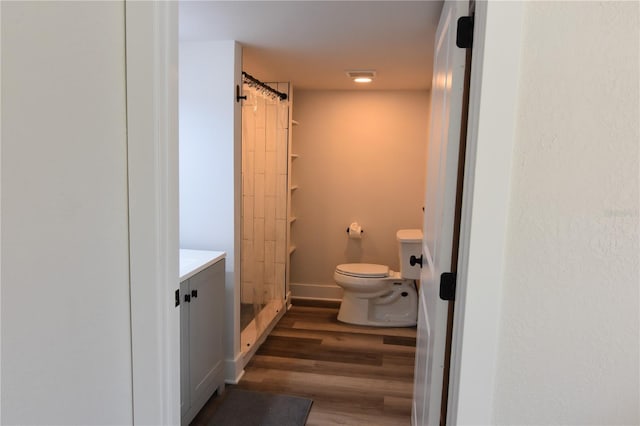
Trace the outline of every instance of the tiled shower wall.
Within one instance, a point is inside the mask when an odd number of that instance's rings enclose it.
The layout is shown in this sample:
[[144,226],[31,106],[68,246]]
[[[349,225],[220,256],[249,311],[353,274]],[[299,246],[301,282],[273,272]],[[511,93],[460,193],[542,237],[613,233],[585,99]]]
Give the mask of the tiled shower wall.
[[241,303],[253,304],[258,308],[274,299],[283,299],[284,295],[287,247],[287,174],[288,154],[287,149],[288,121],[288,107],[286,101],[282,102],[264,97],[245,85],[243,89],[248,98],[243,102],[242,117],[242,185],[243,191],[241,263]]

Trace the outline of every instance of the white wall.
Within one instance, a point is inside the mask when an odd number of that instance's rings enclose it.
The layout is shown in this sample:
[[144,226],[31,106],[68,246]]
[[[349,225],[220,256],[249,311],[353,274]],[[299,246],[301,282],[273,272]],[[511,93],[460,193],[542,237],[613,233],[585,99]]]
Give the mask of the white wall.
[[[214,250],[221,250],[227,252],[226,273],[226,354],[228,365],[232,365],[239,352],[239,298],[241,191],[241,105],[235,101],[235,88],[241,76],[241,48],[235,41],[211,41],[207,42],[181,42],[179,48],[179,142],[180,240],[180,248]],[[227,380],[234,380],[238,373],[227,370]]]
[[[294,224],[292,237],[297,249],[292,257],[291,274],[292,283],[332,285],[335,266],[341,263],[358,262],[381,263],[398,270],[396,231],[402,228],[421,228],[429,112],[429,93],[425,91],[355,91],[297,91],[293,108],[293,118],[301,123],[293,128],[293,151],[301,156],[293,162],[293,183],[300,187],[293,195],[293,212],[298,219]],[[363,225],[364,235],[361,240],[349,240],[345,230],[353,220]]]
[[127,147],[126,143],[124,3],[2,3],[2,88],[1,239],[2,415],[1,424],[128,424],[132,423],[131,355],[127,202]]
[[179,98],[180,138],[180,244],[182,248],[215,250],[230,249],[233,256],[234,235],[233,231],[234,219],[234,144],[234,76],[235,46],[233,42],[180,42]]
[[494,423],[503,424],[639,424],[639,360],[638,176],[639,64],[639,10],[637,2],[530,2],[525,5],[524,29],[517,122],[504,277],[504,285],[495,388]]

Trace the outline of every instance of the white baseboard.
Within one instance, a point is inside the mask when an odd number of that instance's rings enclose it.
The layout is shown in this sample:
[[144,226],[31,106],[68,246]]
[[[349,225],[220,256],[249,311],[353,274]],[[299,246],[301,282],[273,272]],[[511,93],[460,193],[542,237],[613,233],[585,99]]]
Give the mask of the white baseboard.
[[335,284],[314,284],[294,283],[290,283],[291,297],[294,299],[308,299],[332,301],[341,301],[343,292],[342,288]]
[[230,384],[238,384],[240,380],[244,374],[244,369],[243,358],[242,353],[238,353],[235,359],[225,359],[225,383]]
[[285,299],[286,311],[290,310],[292,306],[291,299],[292,298],[291,291],[289,290],[286,295]]

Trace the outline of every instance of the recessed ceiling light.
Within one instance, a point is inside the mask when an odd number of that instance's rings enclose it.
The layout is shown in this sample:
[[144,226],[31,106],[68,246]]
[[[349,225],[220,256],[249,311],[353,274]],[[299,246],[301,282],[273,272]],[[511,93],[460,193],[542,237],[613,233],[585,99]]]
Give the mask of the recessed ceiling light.
[[359,83],[368,83],[372,82],[376,75],[376,72],[373,70],[350,70],[345,72],[348,77],[353,79],[354,82]]

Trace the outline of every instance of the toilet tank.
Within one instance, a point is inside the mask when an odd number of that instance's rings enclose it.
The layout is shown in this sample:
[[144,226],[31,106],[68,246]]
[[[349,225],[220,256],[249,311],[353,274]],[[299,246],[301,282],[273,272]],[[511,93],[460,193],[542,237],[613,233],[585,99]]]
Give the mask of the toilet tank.
[[420,267],[417,263],[414,267],[410,265],[410,258],[412,255],[418,258],[422,255],[422,241],[423,235],[421,229],[404,229],[402,230],[398,230],[396,235],[399,249],[400,273],[403,278],[412,279],[420,279]]

